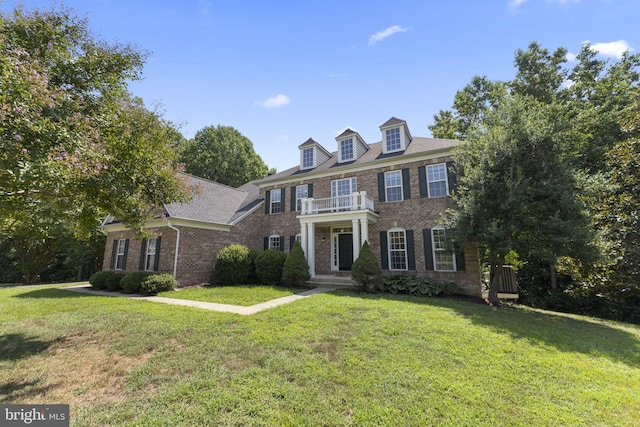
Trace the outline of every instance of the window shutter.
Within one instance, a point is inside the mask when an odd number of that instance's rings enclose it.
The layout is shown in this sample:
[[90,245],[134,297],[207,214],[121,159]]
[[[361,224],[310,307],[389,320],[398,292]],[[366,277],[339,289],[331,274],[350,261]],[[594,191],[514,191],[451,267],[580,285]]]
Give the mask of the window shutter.
[[388,248],[387,233],[386,231],[380,231],[380,242],[381,266],[383,270],[389,270]]
[[125,242],[124,254],[123,261],[123,265],[122,270],[124,270],[126,269],[126,265],[128,253],[129,239],[126,239]]
[[407,264],[408,270],[416,270],[415,256],[414,239],[414,235],[413,230],[405,230],[406,239],[407,257]]
[[280,251],[284,251],[285,249],[285,236],[279,236],[279,247]]
[[115,270],[116,264],[116,257],[117,253],[118,241],[116,238],[113,242],[113,245],[111,259],[111,269],[114,270]]
[[383,202],[386,200],[385,193],[385,177],[383,172],[379,173],[377,177],[378,181],[378,198],[379,202]]
[[144,270],[145,264],[146,255],[147,239],[143,238],[141,242],[141,247],[139,265],[139,270]]
[[446,162],[447,176],[448,181],[449,193],[450,195],[456,189],[457,185],[457,179],[456,174],[454,169],[456,164],[452,161],[448,161],[450,162]]
[[461,249],[455,253],[456,265],[456,271],[465,271],[466,268],[465,255],[464,251],[465,250]]
[[296,186],[292,186],[290,190],[291,190],[291,197],[290,210],[291,212],[295,212],[297,209],[297,199],[296,201],[297,195],[297,191]]
[[294,235],[295,236],[290,236],[290,251],[292,250],[295,243],[295,240],[296,236]]
[[156,242],[156,251],[155,256],[153,270],[158,272],[159,268],[160,253],[161,245],[161,237],[157,237]]
[[430,270],[432,271],[435,269],[433,255],[432,238],[431,229],[423,229],[423,240],[424,248],[425,262],[426,270]]
[[312,198],[313,196],[313,184],[308,184],[308,198]]
[[419,189],[420,197],[428,197],[428,190],[426,172],[426,167],[424,166],[419,166],[418,168],[419,182]]
[[265,193],[265,214],[270,214],[270,190],[267,190]]
[[402,169],[402,174],[403,196],[403,200],[407,200],[411,198],[410,187],[410,173],[408,168],[404,168],[406,169]]
[[263,242],[264,242],[263,249],[266,250],[269,248],[269,237],[264,237]]
[[[279,191],[281,191],[281,199],[280,197],[281,203],[281,212],[283,213],[287,210],[285,209],[286,203],[286,188],[283,188]],[[292,210],[295,211],[295,210],[296,209]]]

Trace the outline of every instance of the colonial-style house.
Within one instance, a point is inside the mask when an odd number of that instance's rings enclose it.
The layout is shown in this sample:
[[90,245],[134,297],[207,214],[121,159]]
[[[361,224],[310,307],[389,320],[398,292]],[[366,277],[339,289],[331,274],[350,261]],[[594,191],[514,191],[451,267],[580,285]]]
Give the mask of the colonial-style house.
[[296,240],[300,241],[307,258],[313,280],[347,277],[364,241],[368,241],[371,248],[378,256],[385,274],[409,273],[455,283],[467,294],[481,296],[481,275],[477,247],[469,245],[456,254],[446,250],[447,229],[442,224],[442,213],[454,204],[449,195],[456,185],[456,177],[452,170],[452,150],[459,141],[412,136],[405,121],[393,117],[380,126],[381,141],[369,144],[355,131],[348,129],[336,138],[337,151],[330,151],[311,138],[299,146],[300,164],[287,170],[235,188],[187,175],[188,184],[200,187],[191,202],[166,204],[161,215],[146,224],[152,238],[137,240],[134,233],[109,215],[102,224],[108,236],[103,268],[124,271],[141,270],[172,273],[183,287],[211,281],[217,252],[228,244],[239,243],[258,249],[274,248],[288,252]]

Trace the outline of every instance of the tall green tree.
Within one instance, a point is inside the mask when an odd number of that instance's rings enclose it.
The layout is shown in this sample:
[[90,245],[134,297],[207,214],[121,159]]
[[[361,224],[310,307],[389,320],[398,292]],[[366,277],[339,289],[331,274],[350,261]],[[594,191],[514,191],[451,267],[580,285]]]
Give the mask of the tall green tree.
[[187,172],[191,174],[233,187],[238,187],[250,181],[267,176],[269,169],[258,154],[254,150],[252,142],[233,127],[220,125],[216,127],[208,126],[198,131],[193,139],[187,142],[181,156],[181,160],[184,164]]

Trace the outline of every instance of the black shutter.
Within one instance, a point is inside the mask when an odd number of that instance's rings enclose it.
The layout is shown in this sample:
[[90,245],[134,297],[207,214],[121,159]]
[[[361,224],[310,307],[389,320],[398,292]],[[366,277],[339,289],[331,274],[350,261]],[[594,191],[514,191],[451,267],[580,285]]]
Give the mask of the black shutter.
[[[281,191],[281,199],[280,197],[281,203],[281,212],[283,213],[287,210],[285,209],[286,203],[286,188],[283,188],[279,191]],[[292,210],[295,211],[295,210],[296,209]]]
[[264,237],[264,250],[270,249],[269,248],[269,237]]
[[141,242],[140,258],[139,263],[139,270],[144,270],[145,266],[146,253],[147,239],[143,238]]
[[449,190],[449,194],[453,193],[455,190],[457,186],[457,179],[455,171],[455,163],[452,161],[448,161],[450,162],[446,162],[447,175]]
[[285,249],[285,236],[279,236],[279,247],[280,251],[284,251]]
[[294,235],[295,236],[290,236],[290,251],[292,250],[295,243],[296,236]]
[[411,198],[410,185],[410,176],[409,169],[407,168],[402,170],[402,174],[403,194],[403,200],[407,200]]
[[381,262],[381,266],[383,270],[389,270],[388,250],[387,233],[386,231],[381,231],[380,234],[380,244]]
[[456,261],[456,271],[465,271],[466,265],[465,258],[465,254],[463,249],[461,249],[455,253]]
[[414,239],[414,235],[413,230],[405,230],[406,237],[406,241],[408,270],[416,270],[415,256]]
[[158,272],[159,268],[160,253],[161,245],[161,237],[157,237],[156,242],[156,251],[155,256],[153,270]]
[[111,259],[111,269],[114,270],[115,270],[116,266],[116,257],[117,253],[118,241],[116,238],[113,242],[113,245]]
[[313,197],[313,184],[308,184],[308,196],[306,197],[311,198]]
[[126,239],[125,242],[124,255],[123,259],[123,263],[122,270],[124,270],[126,269],[126,265],[128,253],[129,239]]
[[270,190],[267,190],[265,193],[265,214],[270,214]]
[[378,183],[378,200],[383,203],[386,199],[385,194],[385,177],[383,172],[379,173],[377,177]]
[[296,186],[292,186],[291,189],[291,197],[290,210],[291,212],[295,212],[297,209],[297,190]]
[[419,166],[418,168],[419,182],[419,189],[420,197],[428,197],[428,189],[426,173],[426,167],[424,166]]
[[424,250],[425,262],[426,270],[430,270],[432,271],[435,269],[433,257],[432,237],[431,233],[431,229],[423,229],[423,238]]

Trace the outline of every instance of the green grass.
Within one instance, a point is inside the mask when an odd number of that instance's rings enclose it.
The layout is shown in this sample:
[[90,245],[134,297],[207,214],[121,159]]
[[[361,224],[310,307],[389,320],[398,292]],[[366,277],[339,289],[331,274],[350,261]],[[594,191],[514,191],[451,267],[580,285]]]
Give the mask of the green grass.
[[70,403],[73,426],[115,425],[326,426],[358,425],[393,426],[451,425],[456,426],[627,426],[640,424],[640,332],[639,326],[520,308],[496,308],[460,300],[353,294],[346,291],[320,294],[249,316],[243,316],[131,299],[79,294],[50,287],[0,288],[0,403]]
[[255,286],[247,285],[245,286],[198,287],[160,293],[159,296],[180,299],[244,306],[249,306],[275,299],[304,292],[309,289],[291,288],[272,286]]

